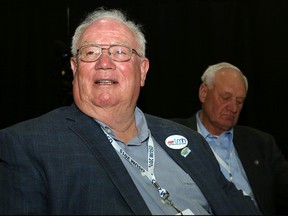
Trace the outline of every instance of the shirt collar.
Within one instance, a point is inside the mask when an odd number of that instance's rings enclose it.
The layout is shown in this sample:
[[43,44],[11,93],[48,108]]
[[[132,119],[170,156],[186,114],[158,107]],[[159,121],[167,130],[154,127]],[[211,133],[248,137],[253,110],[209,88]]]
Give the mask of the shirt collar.
[[[136,107],[134,112],[137,130],[138,130],[138,134],[128,143],[141,143],[147,140],[149,135],[148,132],[148,127],[144,113],[137,107]],[[97,119],[94,119],[102,128],[103,129],[114,139],[120,141],[120,140],[115,137],[115,133],[114,132],[109,126],[102,122]]]
[[[199,117],[199,115],[202,110],[200,110],[196,113],[197,129],[197,130],[205,139],[212,136],[216,137],[214,136],[216,135],[212,135],[206,128],[202,123]],[[226,131],[219,135],[219,137],[222,136],[220,137],[224,136],[228,136],[230,141],[234,140],[233,139],[233,128],[229,129],[231,130]]]

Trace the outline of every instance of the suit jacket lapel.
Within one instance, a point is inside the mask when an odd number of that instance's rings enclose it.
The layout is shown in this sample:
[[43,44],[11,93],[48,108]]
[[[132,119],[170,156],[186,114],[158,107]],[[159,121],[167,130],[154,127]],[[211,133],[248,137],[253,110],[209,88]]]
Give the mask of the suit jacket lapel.
[[83,145],[91,151],[110,177],[111,181],[113,182],[124,198],[134,213],[142,215],[147,214],[151,214],[146,204],[135,186],[131,187],[134,183],[122,162],[117,153],[98,124],[91,118],[81,113],[75,106],[68,118],[70,119],[71,123],[69,127],[72,131],[78,135],[83,141]]
[[262,157],[259,155],[261,154],[258,149],[254,149],[253,147],[256,143],[250,143],[252,142],[249,137],[245,134],[243,134],[237,126],[234,129],[234,137],[233,142],[235,147],[238,154],[238,156],[242,164],[254,194],[256,200],[261,199],[263,198],[258,194],[262,194],[263,190],[261,184],[262,186],[264,180],[258,176],[262,176],[263,169],[261,168],[263,161],[261,161]]
[[[187,130],[185,135],[182,130],[180,133],[179,130],[172,125],[162,125],[154,123],[148,123],[149,127],[151,131],[152,135],[162,147],[169,155],[186,173],[190,175],[205,196],[207,200],[210,204],[212,208],[217,208],[218,213],[220,214],[225,212],[229,212],[230,205],[223,206],[223,200],[229,203],[227,197],[223,192],[222,187],[225,187],[225,185],[219,185],[218,179],[221,178],[226,179],[221,174],[220,168],[217,161],[211,161],[211,158],[214,157],[213,153],[210,148],[208,144],[203,143],[204,138],[200,134],[196,133],[193,140],[192,139],[188,140],[188,146],[191,151],[187,157],[183,157],[181,154],[181,149],[176,150],[170,148],[166,146],[165,141],[168,136],[173,135],[181,135],[192,138],[193,131]],[[218,173],[217,171],[213,174],[210,172],[218,168],[219,168]],[[214,176],[216,173],[222,176]],[[204,147],[207,151],[203,150]]]

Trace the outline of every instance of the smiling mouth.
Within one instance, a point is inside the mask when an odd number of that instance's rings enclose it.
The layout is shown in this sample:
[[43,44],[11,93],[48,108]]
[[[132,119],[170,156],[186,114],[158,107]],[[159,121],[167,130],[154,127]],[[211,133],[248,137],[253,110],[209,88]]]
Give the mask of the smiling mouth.
[[105,84],[106,85],[117,84],[118,82],[111,80],[98,80],[97,79],[96,84]]

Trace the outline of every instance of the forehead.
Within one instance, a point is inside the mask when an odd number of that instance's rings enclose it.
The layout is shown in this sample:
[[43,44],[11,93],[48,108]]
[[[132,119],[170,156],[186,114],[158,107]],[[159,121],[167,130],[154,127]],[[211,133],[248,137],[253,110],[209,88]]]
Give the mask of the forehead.
[[222,68],[217,74],[216,72],[215,81],[215,87],[229,92],[237,94],[246,95],[246,89],[244,79],[242,75],[234,69],[226,68]]
[[110,44],[116,43],[120,43],[132,46],[134,47],[136,44],[134,33],[123,23],[117,20],[110,18],[103,18],[94,22],[87,27],[80,38],[79,44],[89,43]]

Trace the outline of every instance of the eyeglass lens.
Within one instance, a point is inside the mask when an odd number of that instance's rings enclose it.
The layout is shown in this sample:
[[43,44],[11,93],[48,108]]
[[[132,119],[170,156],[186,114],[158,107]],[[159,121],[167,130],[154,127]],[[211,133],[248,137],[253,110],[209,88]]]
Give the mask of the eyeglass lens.
[[132,49],[129,48],[124,46],[118,45],[113,45],[115,46],[111,46],[108,48],[104,48],[97,46],[85,46],[79,49],[79,57],[84,61],[90,62],[98,60],[101,55],[102,55],[103,51],[104,50],[108,50],[108,53],[111,58],[115,61],[127,61],[131,59],[132,53]]

